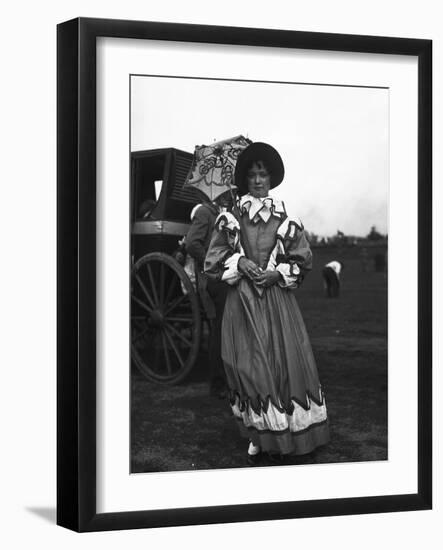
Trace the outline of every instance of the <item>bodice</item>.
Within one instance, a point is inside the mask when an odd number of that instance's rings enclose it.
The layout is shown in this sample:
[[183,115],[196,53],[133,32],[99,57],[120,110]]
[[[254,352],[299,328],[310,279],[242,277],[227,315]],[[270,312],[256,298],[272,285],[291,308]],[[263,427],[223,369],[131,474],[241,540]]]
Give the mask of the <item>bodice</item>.
[[257,221],[251,221],[246,213],[242,217],[242,232],[248,241],[250,248],[252,257],[250,259],[263,269],[265,269],[272,251],[276,243],[277,232],[279,227],[283,220],[279,217],[271,216],[267,222],[263,221],[261,218]]

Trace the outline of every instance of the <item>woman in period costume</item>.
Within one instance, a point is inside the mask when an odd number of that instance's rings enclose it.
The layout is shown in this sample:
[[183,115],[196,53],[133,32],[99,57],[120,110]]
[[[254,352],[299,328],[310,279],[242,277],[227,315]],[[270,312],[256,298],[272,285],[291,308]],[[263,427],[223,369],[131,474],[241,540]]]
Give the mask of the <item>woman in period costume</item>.
[[222,329],[222,355],[229,391],[232,411],[239,424],[241,434],[250,440],[248,451],[248,463],[258,463],[264,451],[275,460],[285,455],[309,453],[329,440],[326,406],[309,340],[294,292],[312,266],[312,254],[301,223],[288,218],[283,203],[269,196],[269,190],[280,184],[284,175],[284,167],[280,156],[274,148],[267,144],[255,142],[242,152],[236,164],[235,179],[240,197],[235,214],[223,213],[218,216],[205,262],[205,271],[210,277],[227,282],[230,286],[225,306]]

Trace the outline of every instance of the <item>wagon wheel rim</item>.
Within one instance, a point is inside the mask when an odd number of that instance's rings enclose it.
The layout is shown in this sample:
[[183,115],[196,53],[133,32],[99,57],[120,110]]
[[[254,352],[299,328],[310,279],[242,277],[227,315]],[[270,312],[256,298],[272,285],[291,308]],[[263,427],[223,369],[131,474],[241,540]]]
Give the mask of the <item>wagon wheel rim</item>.
[[162,253],[151,253],[141,258],[134,266],[132,274],[131,303],[131,325],[132,357],[139,370],[148,378],[157,382],[174,383],[182,380],[190,371],[198,354],[200,340],[201,322],[198,300],[190,280],[181,266],[174,258]]

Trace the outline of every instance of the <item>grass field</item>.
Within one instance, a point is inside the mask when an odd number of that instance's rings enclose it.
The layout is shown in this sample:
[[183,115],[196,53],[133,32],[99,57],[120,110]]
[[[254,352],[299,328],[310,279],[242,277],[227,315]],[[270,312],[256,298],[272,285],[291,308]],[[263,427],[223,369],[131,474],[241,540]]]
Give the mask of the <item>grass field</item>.
[[[387,274],[375,272],[371,261],[367,272],[363,272],[358,249],[350,248],[342,250],[319,248],[314,250],[314,269],[297,292],[297,297],[309,333],[326,399],[330,424],[331,442],[307,456],[288,459],[287,464],[301,464],[380,460],[387,458]],[[162,386],[148,381],[134,368],[131,375],[131,472],[138,472],[247,467],[246,458],[247,441],[241,438],[227,402],[209,396],[207,378],[207,357],[203,349],[197,363],[188,379],[178,386]],[[345,266],[342,281],[342,291],[339,299],[327,299],[322,291],[321,266],[333,259],[343,259]]]

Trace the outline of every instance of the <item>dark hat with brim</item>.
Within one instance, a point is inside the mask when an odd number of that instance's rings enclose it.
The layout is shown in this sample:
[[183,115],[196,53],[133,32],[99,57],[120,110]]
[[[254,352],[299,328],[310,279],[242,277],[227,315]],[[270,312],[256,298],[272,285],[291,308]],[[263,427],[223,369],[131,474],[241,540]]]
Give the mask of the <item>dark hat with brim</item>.
[[247,175],[248,170],[253,162],[262,161],[270,172],[271,178],[271,188],[275,188],[282,182],[284,175],[284,165],[279,153],[271,145],[261,142],[254,142],[245,149],[239,156],[236,164],[235,175],[235,183],[241,196],[248,192]]

